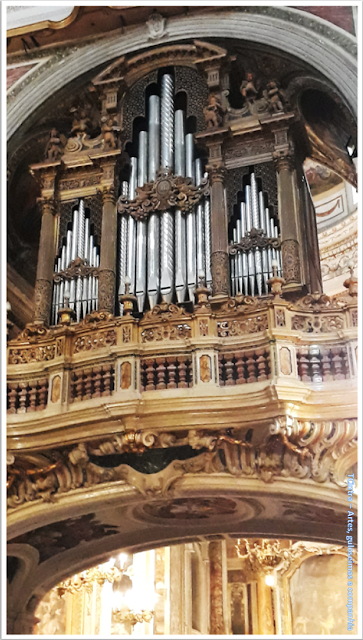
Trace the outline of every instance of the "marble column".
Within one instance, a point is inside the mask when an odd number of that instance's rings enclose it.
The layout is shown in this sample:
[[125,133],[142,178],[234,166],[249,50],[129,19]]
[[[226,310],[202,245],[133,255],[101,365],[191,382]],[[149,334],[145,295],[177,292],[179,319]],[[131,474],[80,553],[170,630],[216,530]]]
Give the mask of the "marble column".
[[101,236],[98,299],[98,309],[114,314],[115,304],[116,276],[116,250],[117,228],[117,220],[116,199],[114,189],[110,188],[103,191],[102,195],[103,199],[102,227]]
[[210,196],[211,200],[211,263],[212,285],[213,296],[229,296],[229,270],[228,247],[228,226],[226,204],[224,192],[224,181],[225,169],[221,166],[210,165],[206,167],[211,185],[211,192]]
[[55,238],[54,203],[53,199],[44,199],[42,203],[42,218],[38,258],[37,272],[35,288],[35,304],[34,321],[37,323],[43,323],[49,325],[52,297],[55,250],[54,244]]
[[283,276],[287,285],[297,284],[301,284],[300,246],[299,248],[295,187],[293,158],[290,151],[276,151],[274,154],[275,165],[277,172],[278,198],[278,203],[281,234],[281,250],[282,256]]
[[221,541],[214,541],[209,543],[210,584],[210,626],[209,635],[226,635],[223,605],[223,585],[222,562],[222,545]]

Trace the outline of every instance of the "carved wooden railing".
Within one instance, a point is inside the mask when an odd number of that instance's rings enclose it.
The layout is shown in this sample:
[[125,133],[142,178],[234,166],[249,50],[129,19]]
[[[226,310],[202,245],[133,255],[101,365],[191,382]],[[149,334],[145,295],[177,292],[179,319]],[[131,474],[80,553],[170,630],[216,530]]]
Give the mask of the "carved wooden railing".
[[195,307],[194,313],[189,314],[176,305],[160,304],[138,321],[131,316],[116,317],[101,311],[90,314],[81,323],[47,328],[36,324],[28,326],[19,337],[8,344],[8,410],[10,422],[22,420],[21,414],[60,407],[88,401],[101,403],[112,394],[120,403],[125,395],[132,393],[136,397],[145,392],[154,391],[193,389],[193,393],[203,395],[203,385],[213,385],[215,389],[253,383],[264,383],[284,379],[309,384],[339,381],[356,377],[357,325],[357,297],[349,296],[335,300],[323,295],[314,294],[292,303],[278,297],[261,299],[238,296],[212,308],[207,302]]

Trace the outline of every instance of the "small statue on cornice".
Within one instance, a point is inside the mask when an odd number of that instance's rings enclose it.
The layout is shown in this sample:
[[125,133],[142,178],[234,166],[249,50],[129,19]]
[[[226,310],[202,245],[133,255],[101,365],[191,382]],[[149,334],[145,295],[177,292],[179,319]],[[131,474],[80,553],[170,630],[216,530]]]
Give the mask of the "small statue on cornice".
[[166,35],[166,29],[165,27],[166,23],[166,19],[162,16],[156,11],[153,11],[150,16],[146,24],[148,28],[149,32],[149,39],[157,40],[161,38]]
[[112,116],[103,116],[102,119],[103,125],[102,123],[101,130],[104,143],[104,147],[107,149],[118,149],[117,139],[117,135],[120,130],[115,120]]
[[65,136],[60,136],[57,130],[53,128],[50,133],[50,137],[46,147],[45,154],[45,159],[48,161],[55,161],[59,158],[62,153],[62,147],[64,143],[61,138]]
[[222,106],[221,100],[217,94],[211,93],[208,98],[208,105],[204,107],[203,111],[204,113],[207,128],[218,127],[222,126],[223,122],[223,118],[225,110]]
[[259,84],[252,73],[247,71],[246,78],[242,83],[240,87],[240,91],[242,96],[246,104],[251,107],[257,99],[259,91]]
[[89,129],[91,122],[90,118],[88,117],[85,109],[72,108],[70,112],[75,113],[74,118],[72,124],[71,135],[76,136],[87,133]]
[[268,107],[270,112],[275,113],[280,113],[284,111],[284,97],[282,92],[279,87],[275,81],[270,81],[267,85],[266,90],[264,93],[266,98],[268,102]]

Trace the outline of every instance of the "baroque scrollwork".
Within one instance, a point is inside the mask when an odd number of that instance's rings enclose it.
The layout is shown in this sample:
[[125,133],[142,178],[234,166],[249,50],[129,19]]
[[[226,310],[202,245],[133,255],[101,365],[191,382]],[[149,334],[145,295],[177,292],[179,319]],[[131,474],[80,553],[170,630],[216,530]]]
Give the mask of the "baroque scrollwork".
[[230,255],[236,255],[238,251],[247,252],[253,249],[266,247],[270,246],[274,248],[280,248],[281,244],[281,238],[269,238],[263,230],[259,229],[252,228],[250,232],[247,232],[246,236],[237,243],[230,244],[228,249]]
[[209,191],[209,182],[204,178],[199,186],[194,186],[191,179],[175,176],[169,168],[161,169],[157,172],[155,181],[150,182],[141,187],[136,187],[136,198],[130,202],[127,196],[121,195],[117,202],[117,208],[119,213],[132,215],[136,220],[140,220],[144,219],[151,213],[155,211],[164,211],[171,207],[174,207],[185,212],[190,211],[199,201],[203,195],[208,195]]
[[287,284],[294,282],[299,283],[301,279],[300,259],[299,252],[299,246],[297,241],[293,239],[290,239],[282,241],[281,245],[283,268],[283,275],[285,280]]
[[339,316],[306,316],[294,315],[291,320],[291,326],[292,330],[298,330],[307,333],[329,333],[338,331],[344,328],[344,318]]
[[232,337],[244,335],[252,333],[257,333],[268,329],[268,319],[266,313],[242,320],[235,320],[237,319],[222,321],[217,323],[218,333],[218,337]]
[[85,335],[77,337],[74,342],[73,349],[73,353],[79,353],[83,351],[88,351],[96,349],[102,348],[116,344],[116,333],[113,329],[108,331],[99,331],[95,333]]
[[174,325],[170,324],[164,324],[160,326],[145,328],[141,333],[141,342],[143,343],[156,341],[171,340],[179,340],[186,339],[191,337],[191,329],[190,325],[185,323],[181,324]]
[[158,320],[165,322],[171,320],[176,320],[179,318],[184,318],[188,317],[186,313],[183,308],[178,306],[174,304],[168,304],[167,302],[163,302],[159,304],[154,306],[152,310],[151,310],[146,313],[142,322],[143,324],[149,321]]
[[[265,482],[272,482],[276,477],[287,478],[309,479],[319,483],[332,483],[342,488],[347,486],[347,472],[357,461],[357,423],[355,419],[331,422],[304,422],[281,415],[263,435],[256,434],[256,445],[225,432],[204,432],[193,429],[183,438],[174,433],[160,433],[156,431],[132,431],[116,435],[104,441],[80,443],[70,451],[49,451],[30,455],[13,453],[8,465],[8,507],[14,509],[32,500],[55,501],[58,495],[82,487],[88,487],[105,482],[123,480],[136,488],[145,495],[165,494],[175,481],[186,473],[227,473],[237,477],[242,476],[256,477]],[[147,449],[160,449],[175,448],[187,445],[201,453],[184,460],[175,459],[165,468],[153,474],[143,473],[125,464],[103,467],[103,457],[128,452],[141,454]]]
[[59,283],[64,280],[70,280],[77,277],[97,276],[99,269],[95,267],[90,266],[87,260],[77,257],[75,260],[71,261],[67,269],[58,272],[53,274],[53,279],[55,283]]
[[335,299],[328,296],[328,295],[317,292],[305,296],[294,304],[295,308],[305,310],[319,311],[323,311],[333,309],[342,309],[347,303],[343,300]]

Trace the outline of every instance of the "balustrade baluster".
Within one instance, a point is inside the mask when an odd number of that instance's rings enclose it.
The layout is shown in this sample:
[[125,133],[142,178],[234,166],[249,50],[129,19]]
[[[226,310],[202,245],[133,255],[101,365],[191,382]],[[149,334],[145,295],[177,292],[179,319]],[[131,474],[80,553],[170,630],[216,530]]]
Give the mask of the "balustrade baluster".
[[219,382],[220,386],[224,386],[225,384],[225,367],[224,365],[225,363],[223,354],[219,354],[218,360],[219,374]]
[[147,374],[146,372],[147,368],[145,362],[141,362],[140,368],[141,378],[141,383],[142,391],[144,391],[146,390],[147,380]]
[[298,372],[301,380],[305,382],[311,382],[311,377],[309,374],[309,356],[308,358],[309,351],[308,347],[302,347],[298,353]]
[[39,380],[38,379],[39,393],[39,403],[37,409],[38,410],[44,410],[46,407],[47,402],[48,386],[48,380],[47,378],[43,378]]
[[247,382],[250,383],[255,382],[257,381],[256,372],[257,374],[256,367],[256,363],[254,357],[254,351],[247,351],[246,350],[245,355],[247,358],[246,367],[247,365],[248,377]]
[[235,356],[236,364],[236,369],[237,375],[236,384],[245,384],[246,380],[244,374],[244,366],[243,353],[242,351],[240,352],[236,352]]
[[156,358],[156,372],[157,380],[156,389],[165,389],[167,385],[166,384],[166,372],[165,359],[160,357],[161,358]]
[[168,388],[177,388],[176,379],[176,367],[175,358],[176,357],[172,356],[167,358],[167,368],[169,376],[169,381],[167,387]]
[[28,387],[28,383],[26,382],[20,382],[19,385],[20,390],[19,399],[19,407],[17,412],[20,413],[25,413],[27,410],[27,406]]
[[257,357],[256,363],[258,370],[257,377],[259,382],[260,381],[267,380],[267,366],[265,349],[263,346],[262,348],[256,349],[255,353]]
[[92,375],[92,367],[88,367],[83,370],[84,382],[84,391],[83,400],[87,400],[92,398],[92,388],[93,384]]
[[37,381],[33,381],[29,383],[29,406],[27,410],[28,412],[32,412],[36,411],[36,404],[38,392],[37,385]]
[[334,378],[336,380],[345,379],[345,375],[343,372],[343,360],[341,356],[341,348],[339,347],[333,347],[331,350],[332,357],[331,358],[332,365]]
[[112,365],[109,363],[102,365],[103,378],[103,382],[104,388],[102,392],[102,396],[107,396],[111,395],[111,387]]
[[179,366],[178,367],[179,378],[178,387],[181,388],[187,388],[188,384],[186,380],[186,365],[185,361],[183,357],[178,357],[177,361]]
[[193,368],[192,361],[188,359],[188,356],[185,360],[186,368],[186,380],[189,388],[193,386]]
[[329,381],[334,379],[334,377],[331,370],[331,362],[328,351],[324,350],[322,353],[321,365],[322,371],[322,376],[324,381]]
[[100,366],[96,366],[98,367],[93,367],[94,385],[94,389],[92,397],[94,398],[99,397],[101,397],[102,393],[102,367]]
[[348,353],[346,349],[344,348],[342,351],[343,373],[344,371],[345,377],[345,378],[349,378],[350,376],[349,364]]
[[9,405],[6,413],[13,414],[17,413],[18,389],[18,383],[16,382],[9,382],[8,385],[8,397]]
[[83,372],[80,368],[74,372],[75,376],[74,394],[74,402],[78,402],[82,401],[83,389]]
[[235,381],[233,375],[234,371],[233,354],[229,353],[228,354],[224,354],[225,358],[225,374],[226,378],[225,383],[226,386],[230,386],[235,384]]
[[155,389],[154,378],[154,359],[146,359],[145,361],[146,367],[146,371],[147,383],[145,389],[146,390],[153,390]]

